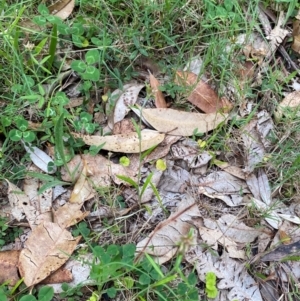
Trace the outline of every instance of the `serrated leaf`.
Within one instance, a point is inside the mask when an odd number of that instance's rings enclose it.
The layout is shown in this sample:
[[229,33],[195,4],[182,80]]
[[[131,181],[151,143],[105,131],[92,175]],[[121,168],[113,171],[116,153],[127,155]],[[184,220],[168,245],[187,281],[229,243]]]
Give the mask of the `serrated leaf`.
[[104,143],[102,149],[116,152],[129,153],[138,153],[146,150],[160,143],[164,140],[165,135],[153,130],[145,129],[141,131],[141,141],[139,141],[137,132],[133,132],[126,134],[115,135],[107,136],[91,136],[73,133],[74,138],[81,138],[88,145],[100,145]]

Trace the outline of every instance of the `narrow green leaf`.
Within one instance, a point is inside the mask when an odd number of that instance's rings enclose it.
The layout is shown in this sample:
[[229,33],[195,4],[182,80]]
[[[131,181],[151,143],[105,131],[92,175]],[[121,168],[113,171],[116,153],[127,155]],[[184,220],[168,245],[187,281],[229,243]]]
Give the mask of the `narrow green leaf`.
[[50,42],[49,49],[49,53],[50,57],[48,61],[48,67],[50,70],[54,61],[56,51],[57,43],[57,26],[58,25],[54,24],[52,29]]
[[55,143],[55,148],[58,153],[60,158],[65,166],[67,161],[66,161],[64,149],[63,134],[64,117],[64,113],[62,113],[57,122],[55,125],[54,131]]
[[38,191],[39,196],[41,194],[48,189],[54,187],[58,185],[70,185],[70,183],[58,180],[54,180],[54,181],[46,183],[47,184],[42,185],[40,189]]

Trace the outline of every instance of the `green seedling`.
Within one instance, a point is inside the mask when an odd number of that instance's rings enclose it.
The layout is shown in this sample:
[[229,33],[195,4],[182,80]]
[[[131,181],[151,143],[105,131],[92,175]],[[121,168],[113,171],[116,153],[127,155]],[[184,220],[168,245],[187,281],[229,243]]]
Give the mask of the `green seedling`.
[[93,116],[90,114],[86,112],[81,112],[79,118],[79,120],[76,120],[74,123],[74,128],[78,131],[84,130],[89,134],[93,134],[96,129],[98,124],[92,123]]
[[17,129],[13,129],[9,131],[9,137],[12,141],[17,142],[21,140],[22,139],[26,142],[30,142],[34,141],[36,137],[35,133],[29,130],[28,127],[28,121],[22,118],[16,120],[16,125]]
[[128,157],[124,156],[122,156],[119,160],[120,165],[125,166],[123,167],[128,167],[130,164],[130,159]]
[[218,291],[216,285],[216,277],[215,273],[212,272],[208,272],[206,275],[206,286],[205,291],[207,295],[208,298],[212,298],[212,299],[217,297],[218,293]]

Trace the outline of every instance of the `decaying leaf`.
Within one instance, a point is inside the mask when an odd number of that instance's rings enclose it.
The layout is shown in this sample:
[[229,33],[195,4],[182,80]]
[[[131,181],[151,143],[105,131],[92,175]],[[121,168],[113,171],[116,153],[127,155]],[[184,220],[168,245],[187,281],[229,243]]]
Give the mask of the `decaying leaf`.
[[152,89],[152,92],[155,98],[155,104],[156,108],[167,108],[167,105],[163,94],[162,91],[159,90],[160,84],[159,82],[154,76],[151,72],[149,72],[150,74],[150,78],[149,76],[150,81],[150,85]]
[[[52,221],[52,215],[51,211],[52,203],[52,188],[47,189],[40,194],[38,192],[41,187],[45,183],[42,183],[39,179],[28,176],[27,175],[24,181],[23,189],[24,193],[28,196],[30,203],[36,210],[37,218],[35,222],[36,225],[44,221]],[[39,168],[32,166],[29,169],[29,171],[37,172]]]
[[88,145],[96,145],[98,146],[104,144],[103,149],[116,152],[129,153],[137,153],[142,152],[161,143],[164,139],[165,135],[153,130],[145,129],[141,131],[141,141],[139,141],[138,134],[134,132],[128,134],[124,134],[108,136],[91,136],[73,133],[74,138],[82,138],[84,142]]
[[[56,167],[54,164],[54,162],[50,156],[49,156],[43,151],[36,147],[31,145],[28,143],[23,143],[25,149],[29,154],[31,159],[33,163],[43,171],[47,173],[51,174],[56,172]],[[49,163],[51,164],[51,168],[49,168]]]
[[217,172],[213,172],[208,175],[204,177],[199,177],[199,193],[202,193],[208,196],[208,197],[221,199],[223,201],[230,207],[237,206],[241,204],[243,200],[243,194],[247,194],[251,192],[248,189],[247,184],[243,181],[223,171],[219,171]]
[[36,223],[36,219],[39,214],[35,208],[30,204],[30,200],[28,196],[20,189],[18,187],[7,180],[6,180],[8,184],[9,187],[8,194],[9,201],[12,208],[11,212],[14,217],[19,221],[20,221],[26,217],[28,222],[32,228],[36,226],[35,221]]
[[295,19],[293,22],[293,30],[292,34],[293,38],[293,42],[291,47],[295,52],[300,53],[300,21],[299,19]]
[[177,77],[176,81],[181,84],[191,86],[195,86],[195,87],[188,97],[187,99],[193,104],[204,112],[207,113],[215,113],[222,108],[224,112],[228,112],[232,107],[231,103],[227,99],[218,97],[217,93],[210,87],[207,83],[200,79],[198,83],[198,77],[196,74],[189,72],[185,72],[177,71],[176,73]]
[[80,175],[73,189],[69,202],[72,203],[82,204],[86,201],[90,199],[94,196],[94,192],[92,188],[89,180],[87,176],[88,176],[88,168],[86,163],[84,159],[83,160],[83,164],[84,166]]
[[62,19],[63,20],[67,19],[71,14],[74,8],[75,4],[75,0],[58,0],[50,6],[48,8],[50,13]]
[[239,250],[236,242],[230,239],[223,233],[218,229],[209,229],[204,227],[200,227],[199,229],[200,235],[204,242],[211,247],[216,250],[218,250],[218,243],[224,247],[228,253],[231,258],[235,258],[244,259],[246,258],[245,251],[243,250]]
[[264,158],[265,152],[269,148],[271,144],[269,139],[267,138],[273,129],[274,126],[271,118],[266,111],[262,111],[257,114],[258,119],[253,119],[243,128],[242,136],[244,144],[245,156],[246,158],[245,163],[245,167],[244,171],[247,173],[251,173],[254,169],[258,163],[262,162],[263,158]]
[[55,211],[53,211],[53,216],[54,222],[58,224],[62,229],[67,228],[78,223],[82,220],[87,216],[89,215],[89,211],[81,211],[82,204],[76,204],[66,203],[65,205],[60,207]]
[[134,105],[141,90],[144,86],[143,84],[131,83],[133,84],[127,84],[123,86],[123,90],[118,89],[113,92],[111,96],[112,99],[117,97],[117,100],[112,113],[108,112],[106,112],[110,114],[109,121],[109,125],[111,129],[113,129],[113,125],[118,122],[122,121],[127,114],[130,110],[130,107]]
[[205,277],[208,272],[213,272],[218,279],[217,286],[218,290],[228,290],[226,294],[227,298],[221,300],[249,300],[262,301],[262,299],[259,288],[256,282],[248,273],[244,263],[241,263],[236,260],[230,258],[227,252],[223,252],[221,257],[210,252],[205,251],[199,246],[195,246],[188,251],[185,255],[185,259],[196,268],[199,279],[205,282]]
[[178,248],[178,244],[181,240],[183,236],[187,235],[191,227],[190,221],[191,221],[193,217],[199,217],[200,213],[196,203],[194,199],[190,196],[186,195],[181,201],[177,211],[171,215],[168,219],[158,224],[154,230],[148,237],[141,241],[137,245],[137,251],[139,254],[138,256],[145,252],[149,254],[154,256],[158,263],[161,264],[171,259],[176,253]]
[[19,280],[18,269],[18,263],[20,252],[19,250],[11,250],[9,251],[1,251],[0,254],[0,283],[2,284],[7,281],[8,281],[10,286],[14,286],[18,281]]
[[30,236],[25,244],[25,249],[22,250],[19,259],[19,270],[22,277],[24,277],[24,282],[28,287],[33,285],[39,283],[65,263],[74,250],[81,237],[73,238],[71,233],[54,223],[48,222],[43,223],[34,228]]
[[300,101],[300,91],[296,91],[289,93],[282,101],[278,106],[276,111],[275,114],[276,119],[280,120],[282,117],[284,115],[288,117],[291,116],[297,116],[299,115]]
[[153,127],[159,132],[168,133],[172,135],[187,136],[192,136],[196,131],[199,133],[205,133],[212,130],[218,126],[222,122],[226,120],[228,114],[214,114],[216,113],[206,114],[195,113],[189,112],[179,111],[171,109],[143,109],[142,114],[143,118]]
[[215,159],[213,161],[214,164],[226,172],[242,180],[245,180],[245,175],[244,171],[240,168],[236,166],[229,165],[229,163],[225,162]]
[[71,272],[68,270],[62,267],[61,267],[52,274],[42,281],[41,280],[41,284],[50,284],[61,283],[69,283],[73,280],[73,276]]
[[78,180],[83,170],[84,165],[83,162],[84,161],[87,167],[88,173],[88,180],[91,184],[91,186],[99,187],[106,187],[111,185],[111,179],[117,184],[125,183],[116,177],[118,175],[122,175],[130,178],[134,180],[136,175],[138,171],[138,166],[132,169],[132,166],[126,167],[112,162],[101,155],[94,156],[86,154],[81,156],[77,155],[68,163],[68,168],[71,174],[71,176],[64,167],[61,171],[62,175],[62,179],[65,181],[71,182],[74,180]]

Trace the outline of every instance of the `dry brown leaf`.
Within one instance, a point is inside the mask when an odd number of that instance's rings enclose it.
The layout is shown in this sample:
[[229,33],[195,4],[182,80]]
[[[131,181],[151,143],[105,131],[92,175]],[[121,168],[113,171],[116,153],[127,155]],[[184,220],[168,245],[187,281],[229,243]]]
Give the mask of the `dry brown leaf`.
[[215,159],[213,161],[214,164],[226,172],[240,179],[245,180],[246,178],[246,176],[243,170],[240,168],[236,166],[229,165],[229,163],[227,162],[222,161]]
[[160,83],[154,76],[151,72],[149,72],[150,76],[149,78],[150,82],[150,85],[152,89],[152,92],[155,98],[155,104],[156,108],[167,108],[167,105],[163,94],[162,91],[159,90],[160,84]]
[[75,4],[75,0],[59,0],[55,2],[55,3],[48,7],[50,13],[62,19],[63,20],[67,19],[71,14],[74,8]]
[[186,195],[181,201],[176,212],[170,215],[168,219],[158,224],[152,233],[148,237],[141,241],[137,245],[137,252],[139,253],[138,257],[145,252],[149,254],[154,256],[158,263],[161,264],[169,260],[177,253],[178,245],[183,237],[183,236],[187,235],[191,227],[191,222],[194,217],[199,217],[200,213],[196,203],[194,199],[190,196]]
[[291,47],[295,52],[300,53],[300,20],[296,19],[293,22],[293,30],[292,34],[293,38],[293,42]]
[[116,152],[129,153],[137,153],[142,152],[159,144],[164,140],[165,135],[153,130],[145,129],[141,131],[141,141],[139,141],[138,134],[134,132],[128,134],[124,134],[107,136],[94,136],[84,135],[76,133],[72,133],[75,138],[82,138],[84,142],[88,145],[96,145],[98,146],[104,144],[102,149]]
[[218,97],[217,93],[205,82],[201,80],[197,83],[198,79],[197,75],[191,72],[185,72],[177,71],[176,73],[177,77],[176,81],[184,85],[192,86],[196,85],[195,87],[187,99],[193,104],[204,112],[207,113],[215,113],[222,108],[224,112],[228,112],[232,109],[232,105],[227,99]]
[[89,211],[85,211],[83,212],[80,210],[82,206],[82,204],[76,204],[66,203],[65,205],[60,207],[55,211],[53,211],[53,216],[54,222],[58,224],[62,229],[67,228],[78,223],[82,220],[87,216],[89,215]]
[[[282,101],[278,106],[276,111],[275,114],[276,119],[281,119],[283,115],[287,115],[288,111],[290,111],[292,115],[293,114],[291,111],[292,109],[295,113],[299,111],[300,105],[300,91],[295,91],[293,92],[288,94]],[[299,116],[299,113],[296,114]]]
[[68,270],[62,267],[60,268],[48,277],[41,282],[41,284],[47,284],[66,283],[73,281],[73,277],[72,273]]
[[118,122],[114,124],[112,133],[113,135],[124,134],[128,134],[132,132],[136,132],[136,130],[133,123],[131,119],[123,119],[123,120]]
[[196,129],[198,133],[205,133],[217,127],[221,122],[225,121],[228,115],[226,114],[217,114],[213,113],[207,114],[194,113],[190,112],[179,111],[171,109],[143,109],[142,114],[143,118],[153,127],[159,132],[168,133],[172,135],[185,136],[192,136],[195,132]]
[[25,244],[25,249],[22,250],[19,259],[19,270],[21,275],[24,279],[25,284],[29,287],[42,281],[65,263],[73,252],[81,237],[73,238],[72,234],[55,223],[46,222],[39,225],[33,229],[31,234]]
[[18,270],[18,263],[20,252],[19,250],[11,250],[9,251],[1,251],[0,254],[0,283],[2,284],[7,281],[9,281],[9,286],[13,286],[17,283],[19,279]]
[[73,189],[69,202],[72,203],[82,204],[86,201],[94,197],[94,192],[91,186],[90,182],[87,177],[88,175],[88,169],[86,161],[83,158],[83,162],[84,166],[80,175]]

